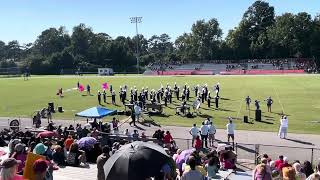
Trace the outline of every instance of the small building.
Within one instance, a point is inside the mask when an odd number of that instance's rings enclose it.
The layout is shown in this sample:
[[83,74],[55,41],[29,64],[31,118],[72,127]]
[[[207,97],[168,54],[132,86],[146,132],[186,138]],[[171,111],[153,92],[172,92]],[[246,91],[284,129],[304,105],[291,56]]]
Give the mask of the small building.
[[114,72],[112,68],[98,68],[98,74],[101,76],[107,76],[114,75]]

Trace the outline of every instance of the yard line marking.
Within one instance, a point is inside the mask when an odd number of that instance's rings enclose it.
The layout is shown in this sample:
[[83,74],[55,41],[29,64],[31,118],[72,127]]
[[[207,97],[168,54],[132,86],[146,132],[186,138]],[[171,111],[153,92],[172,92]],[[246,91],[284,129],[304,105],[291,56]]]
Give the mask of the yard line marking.
[[285,113],[284,109],[283,104],[282,104],[277,91],[273,85],[272,87],[278,99],[278,101],[282,109],[282,114],[286,114]]

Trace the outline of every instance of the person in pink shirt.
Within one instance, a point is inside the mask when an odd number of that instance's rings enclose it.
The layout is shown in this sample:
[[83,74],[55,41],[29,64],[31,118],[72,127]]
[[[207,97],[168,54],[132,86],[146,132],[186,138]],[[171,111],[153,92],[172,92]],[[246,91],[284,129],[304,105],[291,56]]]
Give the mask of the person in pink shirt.
[[18,164],[22,162],[15,160],[17,159],[11,158],[9,158],[1,162],[1,168],[2,168],[0,176],[0,180],[23,180],[23,177],[19,175],[17,175]]
[[14,148],[14,152],[11,157],[12,158],[16,158],[14,159],[18,160],[22,162],[18,165],[18,168],[17,173],[21,175],[23,174],[23,168],[24,168],[27,157],[26,148],[25,150],[25,145],[21,143],[18,143]]

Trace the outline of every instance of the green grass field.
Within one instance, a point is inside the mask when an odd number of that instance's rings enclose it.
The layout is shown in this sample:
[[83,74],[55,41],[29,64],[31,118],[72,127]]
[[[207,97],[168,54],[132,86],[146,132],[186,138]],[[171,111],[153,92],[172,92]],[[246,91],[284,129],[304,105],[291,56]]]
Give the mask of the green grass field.
[[[35,111],[47,106],[47,103],[52,101],[56,105],[63,106],[65,113],[54,113],[52,118],[61,119],[73,119],[75,113],[98,104],[95,94],[100,89],[103,82],[107,82],[112,85],[117,92],[120,85],[126,84],[130,87],[135,85],[139,88],[148,86],[150,90],[151,88],[158,89],[161,83],[165,86],[168,82],[172,87],[175,81],[179,86],[183,86],[187,82],[190,87],[197,84],[203,84],[207,83],[212,91],[212,86],[218,82],[221,84],[221,96],[220,105],[221,109],[215,110],[212,106],[209,110],[206,103],[201,105],[201,115],[191,119],[175,115],[175,106],[181,104],[174,98],[175,103],[164,109],[165,115],[161,117],[157,116],[152,116],[156,121],[163,125],[191,126],[195,121],[198,125],[207,116],[213,117],[214,123],[220,128],[224,128],[229,116],[239,119],[234,121],[237,125],[236,128],[241,129],[265,131],[278,131],[280,114],[283,110],[289,117],[289,132],[320,134],[320,76],[316,75],[294,75],[292,76],[185,76],[163,77],[125,76],[104,77],[90,76],[81,77],[71,76],[36,76],[25,82],[22,78],[0,78],[0,117],[30,117]],[[254,124],[245,124],[242,120],[244,115],[249,115],[248,111],[245,110],[245,103],[244,98],[249,94],[253,101],[257,99],[261,101],[261,105],[263,122],[254,122]],[[64,93],[64,98],[59,98],[56,94],[58,88],[62,87],[64,90],[75,88],[78,80],[83,85],[90,84],[93,92],[95,96],[84,96],[76,90],[72,90]],[[271,95],[274,101],[272,113],[266,113],[266,104],[262,101]],[[124,110],[123,106],[113,106],[107,103],[106,107],[113,109]],[[254,118],[254,111],[250,111],[250,118]],[[120,105],[118,93],[116,99]],[[110,102],[111,96],[106,100]],[[192,98],[195,92],[191,92]],[[253,102],[251,107],[254,108]]]

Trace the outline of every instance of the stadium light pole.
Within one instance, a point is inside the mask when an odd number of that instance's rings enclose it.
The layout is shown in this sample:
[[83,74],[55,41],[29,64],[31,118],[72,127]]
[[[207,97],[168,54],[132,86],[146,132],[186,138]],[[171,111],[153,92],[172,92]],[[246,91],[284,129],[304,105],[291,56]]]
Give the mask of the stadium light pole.
[[138,28],[138,23],[141,23],[142,21],[142,17],[130,17],[130,19],[131,23],[135,23],[136,27],[136,53],[137,65],[138,75],[139,73],[139,43]]

